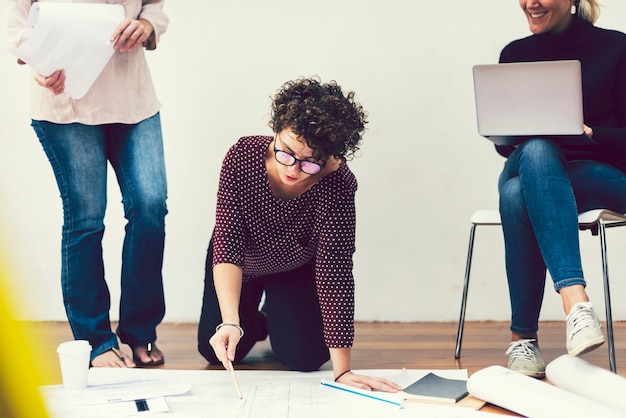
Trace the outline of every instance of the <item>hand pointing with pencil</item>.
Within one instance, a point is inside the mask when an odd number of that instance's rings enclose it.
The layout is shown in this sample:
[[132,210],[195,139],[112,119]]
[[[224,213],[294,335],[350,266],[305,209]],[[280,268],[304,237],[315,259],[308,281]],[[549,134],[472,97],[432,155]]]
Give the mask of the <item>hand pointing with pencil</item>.
[[222,363],[225,369],[229,371],[228,362],[234,361],[235,359],[236,346],[244,334],[243,329],[237,324],[223,322],[216,327],[215,334],[209,339],[209,343],[215,351],[216,356]]
[[217,325],[215,334],[209,339],[209,343],[213,348],[217,357],[221,362],[226,370],[230,372],[236,387],[239,399],[243,398],[240,387],[233,368],[232,361],[234,361],[237,344],[244,335],[244,331],[238,324],[232,323],[223,323]]

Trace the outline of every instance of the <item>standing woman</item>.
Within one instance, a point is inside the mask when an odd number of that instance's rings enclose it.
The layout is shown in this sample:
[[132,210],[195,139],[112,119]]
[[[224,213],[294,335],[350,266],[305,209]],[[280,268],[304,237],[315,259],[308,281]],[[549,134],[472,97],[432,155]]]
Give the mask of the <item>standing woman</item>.
[[[211,363],[222,363],[228,370],[230,362],[239,362],[249,353],[255,343],[269,336],[275,357],[294,371],[315,371],[330,358],[336,381],[357,387],[395,392],[402,388],[386,380],[361,375],[350,372],[350,356],[354,335],[354,283],[352,271],[355,246],[355,194],[358,183],[346,163],[359,148],[366,122],[366,115],[361,105],[354,101],[354,93],[343,94],[340,86],[333,82],[322,84],[316,79],[299,79],[284,84],[273,100],[270,126],[274,132],[273,136],[242,137],[227,153],[221,170],[217,200],[216,224],[207,254],[204,295],[198,333],[198,350]],[[264,293],[264,306],[258,310]]]
[[[154,50],[169,21],[163,10],[163,0],[98,0],[91,3],[118,3],[124,7],[126,18],[110,36],[115,52],[101,74],[83,98],[75,100],[64,94],[65,74],[61,67],[48,78],[35,73],[31,96],[31,113],[32,125],[52,166],[63,202],[63,213],[61,279],[65,309],[75,339],[88,340],[92,347],[91,364],[96,367],[130,367],[163,364],[164,356],[154,343],[156,339],[156,327],[162,320],[165,310],[161,269],[163,257],[167,190],[159,109],[161,105],[157,99],[143,49]],[[132,348],[132,358],[120,351],[116,334],[112,331],[109,317],[110,295],[105,279],[102,253],[103,223],[107,200],[107,162],[115,171],[122,195],[122,201],[127,222],[122,257],[120,313],[117,334],[121,341]],[[18,46],[29,33],[26,22],[32,0],[10,0],[8,14],[8,38],[12,46]]]
[[[584,107],[584,133],[595,141],[594,145],[572,147],[557,145],[548,138],[534,138],[514,147],[497,146],[497,151],[507,159],[499,179],[500,209],[505,242],[506,266],[512,310],[512,341],[507,351],[509,368],[529,376],[542,377],[545,373],[545,366],[538,345],[538,321],[544,293],[546,269],[550,272],[556,291],[561,297],[567,324],[566,345],[569,354],[576,356],[595,349],[605,341],[599,321],[586,293],[579,247],[577,213],[598,208],[607,208],[620,213],[626,212],[626,35],[620,32],[603,29],[593,26],[600,12],[597,0],[518,0],[533,35],[510,43],[501,51],[500,62],[575,60],[581,61]],[[542,80],[537,80],[537,89],[541,88]]]

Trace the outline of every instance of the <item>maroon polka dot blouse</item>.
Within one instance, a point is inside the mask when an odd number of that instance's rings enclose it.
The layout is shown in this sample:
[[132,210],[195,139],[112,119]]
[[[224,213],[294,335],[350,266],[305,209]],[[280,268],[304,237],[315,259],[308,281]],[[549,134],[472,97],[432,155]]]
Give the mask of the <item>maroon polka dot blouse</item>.
[[314,260],[317,290],[323,319],[325,340],[328,347],[351,347],[354,336],[354,303],[353,256],[355,249],[355,206],[354,199],[357,188],[356,178],[346,164],[342,164],[336,171],[325,176],[299,197],[288,200],[276,199],[271,190],[265,165],[267,149],[273,138],[268,136],[242,137],[228,152],[223,162],[218,188],[214,242],[213,266],[222,263],[231,263],[242,267],[244,280],[250,280],[257,276],[292,270]]

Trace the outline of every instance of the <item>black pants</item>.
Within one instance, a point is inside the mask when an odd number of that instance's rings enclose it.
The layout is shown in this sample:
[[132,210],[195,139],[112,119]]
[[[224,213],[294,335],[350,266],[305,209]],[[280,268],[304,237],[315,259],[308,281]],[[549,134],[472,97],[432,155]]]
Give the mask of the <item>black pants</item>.
[[[235,363],[241,362],[250,351],[258,340],[264,339],[266,333],[269,333],[270,341],[275,358],[293,370],[302,371],[318,370],[330,358],[329,351],[324,341],[322,319],[315,283],[314,265],[310,263],[291,271],[259,277],[243,283],[239,311],[241,326],[245,332],[237,347]],[[219,364],[214,352],[208,341],[215,331],[216,326],[222,322],[213,280],[212,262],[213,258],[212,239],[207,252],[203,301],[198,330],[198,350],[203,357],[213,364]],[[263,310],[267,317],[267,323],[258,309],[264,291],[265,299]]]

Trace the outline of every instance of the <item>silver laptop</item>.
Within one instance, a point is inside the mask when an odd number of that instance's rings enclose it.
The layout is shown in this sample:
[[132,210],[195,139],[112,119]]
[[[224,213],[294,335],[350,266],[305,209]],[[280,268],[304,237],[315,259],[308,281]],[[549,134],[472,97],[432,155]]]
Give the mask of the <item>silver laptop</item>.
[[581,69],[580,61],[575,60],[566,61],[548,61],[479,65],[473,66],[473,71],[477,120],[479,134],[499,145],[515,145],[530,137],[545,136],[563,144],[574,145],[587,145],[595,143],[583,133],[583,111]]

